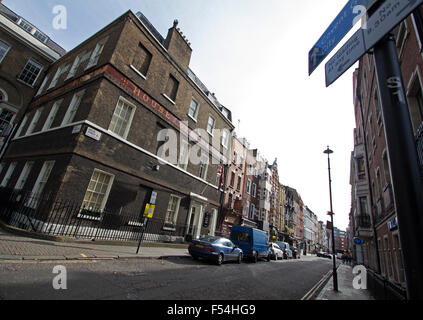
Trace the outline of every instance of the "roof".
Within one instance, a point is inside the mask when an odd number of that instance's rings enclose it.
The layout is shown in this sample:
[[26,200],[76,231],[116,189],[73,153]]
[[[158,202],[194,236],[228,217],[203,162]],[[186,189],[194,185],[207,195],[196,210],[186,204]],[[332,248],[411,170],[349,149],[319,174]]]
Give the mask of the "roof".
[[[18,23],[18,22],[21,18],[23,19],[33,26],[37,30],[45,35],[45,33],[35,26],[33,24],[23,17],[18,15],[11,10],[7,7],[4,4],[0,3],[0,14],[7,18],[16,24]],[[46,46],[61,56],[65,55],[66,54],[66,50],[52,40],[46,35],[47,38],[45,42],[43,42]],[[27,33],[32,35],[34,39],[40,41],[39,39],[34,36],[23,28],[21,28],[27,32]]]
[[[216,97],[215,94],[210,91],[204,84],[195,74],[189,67],[186,72],[188,76],[207,97],[220,111],[224,116],[226,118],[232,123],[232,112],[226,107],[221,104]],[[158,42],[165,48],[166,40],[142,12],[138,11],[136,14],[137,17],[143,24],[151,33]],[[175,20],[176,24],[178,22]]]

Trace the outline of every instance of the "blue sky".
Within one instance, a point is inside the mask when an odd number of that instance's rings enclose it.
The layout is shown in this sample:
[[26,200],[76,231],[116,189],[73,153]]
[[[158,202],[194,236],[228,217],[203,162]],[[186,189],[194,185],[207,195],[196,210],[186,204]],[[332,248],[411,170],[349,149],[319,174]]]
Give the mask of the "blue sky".
[[[351,205],[351,188],[349,184],[350,158],[353,147],[353,130],[355,126],[352,87],[352,74],[354,66],[329,88],[325,88],[324,61],[309,78],[308,73],[308,52],[347,2],[346,0],[306,0],[296,1],[274,0],[113,0],[60,0],[3,0],[4,4],[34,24],[67,50],[72,49],[131,8],[133,12],[141,11],[164,37],[175,19],[179,19],[179,26],[192,45],[193,51],[190,67],[225,106],[232,110],[238,136],[246,137],[271,163],[277,156],[281,183],[297,189],[308,207],[323,221],[328,220],[329,201],[327,159],[323,152],[329,144],[335,152],[331,157],[334,216],[335,226],[345,230],[348,224],[348,215]],[[51,24],[55,15],[51,12],[56,5],[64,5],[68,13],[66,30],[55,30]],[[354,28],[345,39],[352,35]]]

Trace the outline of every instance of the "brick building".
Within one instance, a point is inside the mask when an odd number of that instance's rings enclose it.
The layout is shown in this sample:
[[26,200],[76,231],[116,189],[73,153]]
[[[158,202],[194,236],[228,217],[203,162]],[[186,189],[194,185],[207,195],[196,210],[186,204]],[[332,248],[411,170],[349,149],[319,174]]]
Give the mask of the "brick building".
[[13,128],[17,125],[23,113],[35,94],[37,89],[43,80],[45,74],[51,64],[67,52],[47,36],[47,35],[23,17],[19,16],[0,2],[0,158],[6,146],[6,141]]
[[232,140],[230,154],[231,156],[229,165],[226,169],[225,182],[225,194],[223,204],[223,221],[221,227],[222,234],[229,235],[232,225],[241,225],[243,217],[247,215],[248,218],[248,213],[247,209],[249,208],[248,201],[245,197],[245,193],[251,193],[252,186],[251,179],[247,186],[245,182],[246,178],[246,165],[247,149],[246,140],[238,139],[236,135],[232,135]]
[[270,199],[269,221],[269,225],[271,232],[273,238],[273,235],[276,240],[279,232],[278,224],[280,212],[280,196],[279,198],[280,189],[279,191],[280,185],[278,171],[277,159],[276,158],[272,164],[268,166],[271,171],[271,175],[270,182],[271,186]]
[[[353,191],[353,200],[351,212],[350,226],[353,235],[359,239],[364,240],[364,244],[354,245],[355,254],[360,261],[380,277],[397,297],[405,294],[405,280],[403,260],[403,253],[400,240],[400,231],[397,219],[387,149],[384,127],[373,57],[370,53],[360,59],[359,67],[354,73],[354,100],[356,124],[356,129],[354,134],[355,148],[352,160],[351,179]],[[423,61],[422,57],[423,43],[423,32],[422,5],[407,18],[400,23],[393,31],[395,38],[408,105],[411,123],[415,135],[417,151],[420,157],[420,163],[423,164],[423,134],[423,79],[422,75]]]
[[[217,173],[222,163],[227,163],[231,132],[234,128],[229,110],[225,108],[189,68],[192,48],[177,26],[177,20],[169,30],[166,38],[162,37],[141,13],[129,11],[66,54],[51,66],[36,97],[31,103],[3,159],[0,175],[1,186],[30,192],[33,196],[48,195],[50,199],[71,199],[84,209],[77,215],[78,219],[102,220],[107,213],[139,212],[141,217],[147,204],[156,196],[154,218],[164,222],[159,226],[177,239],[215,233],[221,196],[218,185]],[[140,223],[132,221],[135,233]],[[36,202],[31,206],[31,210],[37,210]],[[180,230],[176,226],[186,226]]]

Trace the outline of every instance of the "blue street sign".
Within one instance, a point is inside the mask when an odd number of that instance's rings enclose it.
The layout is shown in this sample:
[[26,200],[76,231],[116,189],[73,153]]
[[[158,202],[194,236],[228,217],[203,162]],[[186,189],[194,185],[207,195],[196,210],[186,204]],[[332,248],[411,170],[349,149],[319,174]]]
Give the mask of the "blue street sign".
[[355,238],[354,241],[355,244],[360,245],[362,242],[362,240],[358,238]]
[[330,53],[360,19],[359,18],[364,15],[366,10],[376,2],[376,0],[349,0],[348,2],[317,42],[309,52],[309,76],[317,67]]

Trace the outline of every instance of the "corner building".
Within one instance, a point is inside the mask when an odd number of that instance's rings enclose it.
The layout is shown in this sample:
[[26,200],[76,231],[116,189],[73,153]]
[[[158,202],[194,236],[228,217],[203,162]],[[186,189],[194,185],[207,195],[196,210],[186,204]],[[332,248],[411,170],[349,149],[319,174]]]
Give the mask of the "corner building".
[[[68,53],[51,66],[36,96],[30,104],[21,124],[1,164],[0,180],[4,188],[15,189],[18,184],[22,191],[38,196],[47,196],[51,199],[70,199],[81,206],[87,214],[77,216],[82,219],[122,212],[140,212],[140,220],[153,192],[157,195],[154,218],[161,221],[160,230],[164,229],[177,239],[196,238],[204,234],[214,234],[216,226],[221,194],[216,176],[221,164],[226,162],[225,150],[230,149],[230,135],[233,128],[230,111],[219,103],[188,67],[192,51],[189,43],[178,28],[176,19],[165,40],[142,14],[129,11]],[[196,146],[202,150],[200,162],[191,161],[189,151]],[[171,141],[177,141],[177,153],[172,146],[163,154],[161,150]],[[27,171],[24,182],[20,181],[23,170]],[[221,137],[216,130],[226,130]],[[196,129],[202,129],[206,136],[200,134]],[[170,133],[163,136],[164,129],[168,129]],[[186,226],[180,230],[176,226]],[[168,157],[168,153],[176,156]]]

